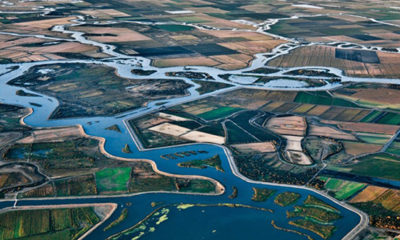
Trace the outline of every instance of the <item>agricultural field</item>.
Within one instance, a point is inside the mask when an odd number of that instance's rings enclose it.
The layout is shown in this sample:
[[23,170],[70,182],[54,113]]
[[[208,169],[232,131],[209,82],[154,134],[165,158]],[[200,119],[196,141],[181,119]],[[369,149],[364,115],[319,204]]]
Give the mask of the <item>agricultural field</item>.
[[398,156],[394,156],[384,153],[377,153],[379,154],[374,154],[359,158],[353,164],[345,165],[339,170],[362,176],[374,177],[378,178],[394,180],[399,180],[400,176],[397,174],[400,169],[400,161]]
[[345,53],[351,55],[373,54],[376,61],[370,61],[367,57],[355,60],[348,57],[343,58],[339,57],[338,48],[331,46],[316,45],[312,46],[301,47],[294,50],[289,54],[274,59],[268,63],[269,66],[274,67],[286,67],[284,68],[303,66],[321,66],[338,68],[344,71],[346,75],[350,76],[359,77],[393,78],[397,78],[400,76],[399,63],[393,60],[397,57],[397,53],[377,52],[374,51],[356,50],[362,53]]
[[84,208],[50,209],[30,210],[15,210],[7,212],[1,214],[1,228],[0,233],[1,239],[13,239],[17,238],[34,239],[77,239],[101,220],[101,218],[96,213],[95,207],[86,207]]
[[396,230],[400,229],[398,218],[400,212],[400,208],[399,203],[400,194],[399,190],[390,189],[381,187],[372,186],[368,186],[362,191],[350,200],[350,203],[366,212],[370,215],[370,225],[380,228],[392,229]]
[[364,188],[365,188],[366,184],[348,181],[332,178],[320,177],[320,179],[326,182],[325,185],[325,189],[326,189],[331,193],[332,193],[335,198],[339,200],[345,200],[350,198],[360,191]]

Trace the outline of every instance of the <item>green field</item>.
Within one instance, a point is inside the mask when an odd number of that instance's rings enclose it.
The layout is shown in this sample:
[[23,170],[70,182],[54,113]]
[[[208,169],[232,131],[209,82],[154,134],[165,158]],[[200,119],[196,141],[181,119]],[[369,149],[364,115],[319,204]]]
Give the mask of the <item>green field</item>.
[[227,139],[226,143],[229,144],[249,143],[257,142],[257,140],[244,131],[231,121],[227,121],[225,124],[227,131]]
[[98,172],[96,172],[96,182],[97,188],[99,192],[110,192],[127,191],[128,189],[128,183],[130,178],[131,168],[127,167],[123,167],[125,168],[107,168]]
[[359,106],[349,101],[343,99],[337,98],[332,97],[332,96],[325,92],[299,92],[296,97],[294,101],[294,102],[310,104],[325,105],[341,106],[346,107],[359,107]]
[[366,186],[366,184],[348,181],[343,180],[334,178],[327,178],[326,181],[325,188],[330,191],[334,192],[334,197],[339,200],[344,200],[349,198],[358,192]]
[[301,196],[300,194],[291,192],[284,192],[282,193],[281,193],[275,197],[274,202],[279,205],[283,207],[285,207],[295,203]]
[[86,207],[84,208],[58,209],[27,210],[12,211],[0,214],[1,221],[0,224],[0,239],[20,239],[47,240],[53,239],[64,240],[77,239],[94,225],[100,221],[100,219],[91,207]]
[[382,112],[378,111],[375,110],[371,112],[366,116],[362,119],[361,118],[361,122],[371,122],[381,114],[381,113]]
[[387,143],[390,139],[390,136],[381,134],[376,134],[372,135],[373,134],[369,135],[358,135],[359,138],[363,141],[367,143],[383,145]]
[[400,142],[398,142],[397,140],[393,142],[386,151],[388,153],[399,155],[400,155]]
[[157,25],[157,28],[170,32],[175,32],[186,31],[190,31],[194,29],[194,28],[190,26],[178,25],[170,24],[167,24],[163,25]]
[[363,176],[375,177],[380,178],[396,180],[400,180],[400,174],[399,176],[400,168],[400,158],[390,155],[386,153],[378,153],[380,154],[375,154],[360,158],[359,162],[342,169],[347,170],[351,173]]
[[228,116],[232,114],[241,110],[240,108],[228,107],[221,107],[216,109],[197,115],[197,116],[206,120],[213,120],[223,118]]
[[377,123],[386,124],[396,125],[400,124],[400,114],[388,112],[382,118],[377,121]]

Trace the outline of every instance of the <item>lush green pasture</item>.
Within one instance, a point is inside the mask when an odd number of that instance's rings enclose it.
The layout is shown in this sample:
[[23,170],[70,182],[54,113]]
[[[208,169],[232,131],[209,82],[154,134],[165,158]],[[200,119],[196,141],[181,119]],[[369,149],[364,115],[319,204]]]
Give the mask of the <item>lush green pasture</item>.
[[109,168],[96,172],[96,182],[97,188],[100,192],[104,192],[127,191],[128,184],[130,177],[131,168],[127,167],[122,167],[124,168]]
[[400,168],[400,161],[399,157],[392,156],[386,153],[381,153],[377,154],[371,155],[361,158],[360,158],[358,162],[345,168],[345,169],[349,169],[351,173],[359,175],[388,179],[396,180],[400,180],[400,174],[399,176]]
[[240,108],[228,107],[221,107],[216,109],[197,115],[197,116],[206,120],[213,120],[226,117],[236,112],[241,110]]
[[300,103],[312,104],[323,105],[330,105],[348,107],[359,107],[359,106],[349,101],[343,99],[337,98],[332,97],[332,96],[325,92],[299,92],[296,97],[294,101]]
[[343,200],[347,199],[352,196],[358,192],[366,186],[366,184],[348,181],[343,180],[334,178],[327,178],[326,181],[325,188],[333,192],[334,193],[334,197],[339,200]]

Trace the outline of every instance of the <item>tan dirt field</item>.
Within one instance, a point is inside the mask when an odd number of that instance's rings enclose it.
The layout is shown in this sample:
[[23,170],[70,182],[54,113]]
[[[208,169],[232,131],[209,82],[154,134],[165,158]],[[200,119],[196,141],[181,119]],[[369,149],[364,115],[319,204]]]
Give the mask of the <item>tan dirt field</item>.
[[114,9],[98,9],[94,10],[90,10],[78,11],[81,13],[86,15],[90,15],[97,18],[105,18],[109,19],[113,17],[127,17],[131,16],[127,14]]
[[18,141],[18,143],[22,143],[24,144],[36,142],[58,142],[63,141],[66,139],[64,138],[72,137],[76,137],[83,136],[79,127],[75,126],[71,127],[61,128],[50,129],[36,130],[32,132],[30,136],[24,138]]
[[381,145],[370,144],[364,143],[354,142],[350,142],[344,141],[343,143],[346,153],[356,156],[357,155],[370,153],[374,153],[379,151],[382,147]]
[[358,100],[370,102],[374,103],[378,103],[392,105],[400,105],[400,90],[396,89],[384,88],[366,88],[364,89],[352,89],[352,91],[356,91],[356,93],[355,93],[350,96],[345,96],[343,97],[348,97],[353,99],[357,101]]
[[301,142],[303,138],[304,137],[296,136],[283,135],[281,136],[287,139],[286,151],[290,151],[288,150],[295,151],[302,151],[302,147]]
[[373,186],[368,186],[361,192],[353,198],[352,199],[350,202],[354,203],[359,202],[364,202],[371,201],[375,200],[375,199],[389,189],[381,187]]
[[185,118],[170,114],[167,114],[165,113],[160,112],[155,115],[157,115],[162,118],[163,118],[174,121],[189,121],[190,119]]
[[348,133],[342,132],[344,131],[337,130],[331,127],[321,127],[323,126],[310,125],[309,135],[316,136],[328,137],[330,138],[348,140],[353,140],[353,141],[357,140],[354,136]]
[[351,122],[346,122],[332,121],[325,120],[321,121],[321,122],[329,124],[334,124],[338,126],[341,129],[346,131],[359,132],[379,133],[382,134],[393,135],[398,131],[400,127],[399,126],[391,125],[379,124],[371,123],[367,123],[357,122],[359,123]]
[[200,56],[201,57],[181,58],[160,59],[156,59],[152,61],[152,65],[156,66],[157,67],[163,67],[184,66],[216,66],[220,64],[220,62],[214,60],[206,57]]
[[152,39],[142,34],[132,30],[125,28],[103,27],[74,27],[73,30],[75,30],[91,34],[112,34],[117,36],[90,36],[89,39],[91,39],[95,41],[104,42],[126,42],[145,41],[150,40]]
[[150,128],[148,129],[152,131],[153,131],[170,135],[175,136],[180,136],[190,131],[190,129],[178,126],[173,124],[167,123],[163,123]]
[[26,22],[14,23],[14,25],[21,26],[34,26],[37,28],[42,28],[47,29],[52,27],[56,25],[68,24],[72,20],[76,19],[76,17],[67,17],[63,18],[58,18],[45,20],[31,21]]
[[225,142],[225,138],[220,136],[210,134],[198,131],[192,131],[190,132],[185,134],[181,136],[184,140],[185,139],[197,142],[203,142],[219,144],[224,144]]
[[268,121],[267,126],[267,128],[274,132],[278,134],[289,135],[304,136],[305,132],[307,128],[307,124],[304,117],[294,116],[290,116],[288,117],[278,117],[272,118]]
[[251,153],[255,151],[258,152],[264,153],[271,152],[275,152],[276,150],[275,145],[271,142],[261,142],[257,143],[241,144],[236,144],[231,146],[238,150],[245,153]]

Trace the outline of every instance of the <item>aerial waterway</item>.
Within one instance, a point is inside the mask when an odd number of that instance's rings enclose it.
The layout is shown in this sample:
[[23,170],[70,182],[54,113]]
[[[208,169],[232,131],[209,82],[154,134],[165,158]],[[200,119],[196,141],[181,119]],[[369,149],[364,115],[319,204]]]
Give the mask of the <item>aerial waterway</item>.
[[[103,239],[105,234],[103,228],[118,217],[123,208],[129,208],[129,213],[125,221],[106,232],[107,236],[114,234],[134,225],[154,210],[150,202],[160,202],[165,205],[174,204],[206,204],[201,207],[189,209],[175,214],[167,221],[157,226],[155,231],[142,236],[143,239],[156,239],[165,238],[166,234],[173,234],[174,239],[193,239],[201,235],[206,239],[219,239],[223,238],[238,239],[246,238],[253,239],[265,236],[271,239],[307,239],[307,237],[294,232],[278,230],[270,223],[273,219],[281,228],[290,229],[310,235],[314,239],[322,239],[317,234],[289,225],[286,215],[287,209],[292,211],[293,207],[280,207],[273,202],[273,198],[261,203],[252,201],[253,187],[274,189],[279,193],[289,191],[301,194],[300,203],[309,195],[318,197],[338,209],[343,217],[335,222],[336,230],[330,239],[350,239],[367,225],[367,216],[361,212],[318,191],[302,186],[297,186],[259,182],[248,179],[240,174],[228,149],[223,146],[211,144],[189,144],[164,148],[144,149],[127,123],[128,120],[169,107],[238,88],[248,88],[278,90],[302,90],[306,91],[327,90],[338,87],[344,82],[364,82],[399,83],[400,80],[355,78],[345,76],[342,71],[332,68],[312,67],[281,69],[274,73],[262,75],[273,77],[289,77],[286,73],[294,70],[305,69],[323,70],[340,78],[342,82],[331,82],[327,78],[323,86],[315,87],[294,84],[289,87],[284,87],[280,84],[258,84],[250,78],[240,81],[240,77],[227,80],[219,77],[226,74],[237,75],[246,75],[246,72],[263,67],[270,60],[303,45],[292,41],[279,46],[269,53],[258,53],[249,67],[240,70],[228,71],[205,66],[157,68],[151,65],[151,60],[141,57],[134,57],[115,52],[114,46],[86,39],[83,33],[67,30],[67,26],[57,26],[52,30],[70,34],[75,41],[100,47],[102,51],[113,57],[101,60],[64,60],[0,65],[0,103],[17,105],[33,109],[32,113],[22,121],[29,126],[41,128],[81,125],[88,135],[105,139],[104,150],[111,155],[133,161],[138,158],[152,160],[160,171],[180,175],[202,176],[214,179],[224,185],[226,191],[220,195],[168,193],[164,192],[136,194],[121,196],[108,196],[78,197],[18,200],[16,206],[98,203],[117,203],[118,207],[115,213],[102,225],[88,235],[85,239]],[[125,78],[146,79],[182,79],[192,85],[186,96],[151,102],[145,107],[110,117],[88,117],[52,120],[48,118],[60,103],[55,98],[6,84],[11,80],[23,75],[26,71],[35,66],[64,63],[102,64],[115,68],[118,75]],[[177,166],[178,162],[197,159],[199,156],[187,156],[183,159],[165,160],[160,156],[185,151],[203,151],[208,153],[201,156],[207,158],[218,154],[222,161],[223,173],[212,168],[202,169],[181,168]],[[192,72],[207,73],[218,82],[229,83],[232,87],[201,95],[197,90],[201,86],[188,78],[167,77],[166,72]],[[271,211],[260,211],[253,208],[227,208],[214,206],[222,203],[231,203],[273,210]],[[134,76],[131,69],[155,70],[151,76]],[[21,89],[26,92],[36,94],[41,97],[17,96],[16,91]],[[11,207],[16,203],[6,200],[0,202],[0,208]],[[115,124],[120,128],[121,132],[109,131],[105,128]],[[228,198],[235,186],[238,191],[237,198],[232,199]],[[132,153],[125,153],[120,150],[128,143]],[[129,233],[122,238],[131,239],[135,233]],[[69,26],[84,24],[83,19]]]

